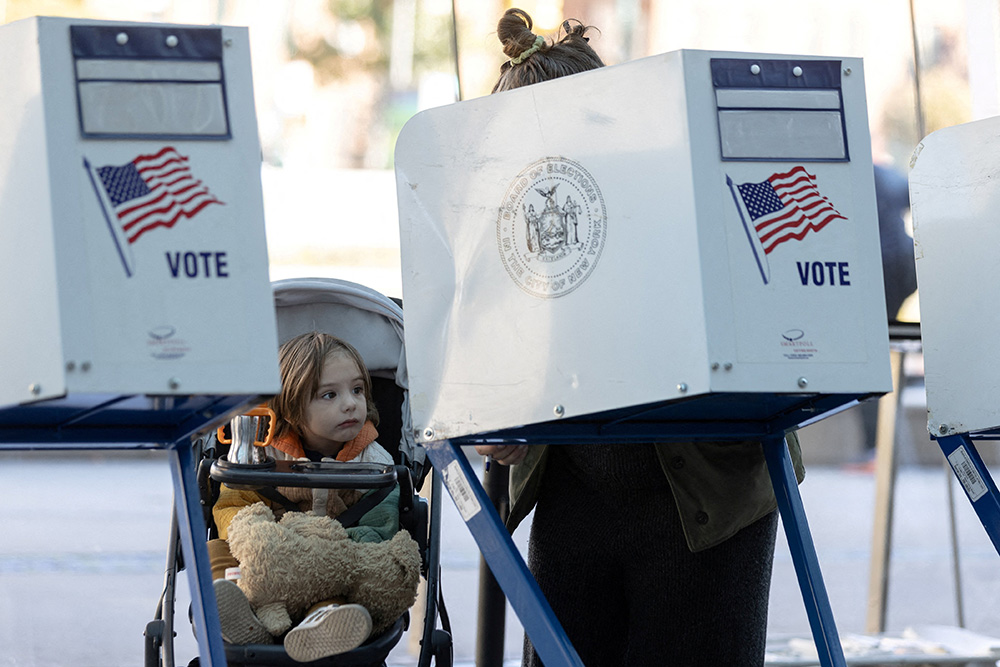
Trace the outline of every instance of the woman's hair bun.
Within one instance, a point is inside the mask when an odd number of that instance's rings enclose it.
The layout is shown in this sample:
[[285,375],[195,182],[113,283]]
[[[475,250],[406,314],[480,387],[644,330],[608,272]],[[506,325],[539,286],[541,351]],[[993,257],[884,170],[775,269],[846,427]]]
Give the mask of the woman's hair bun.
[[523,52],[533,46],[537,36],[532,32],[533,22],[529,14],[522,9],[512,8],[505,11],[498,23],[497,30],[498,38],[502,45],[504,54],[513,59],[517,57]]

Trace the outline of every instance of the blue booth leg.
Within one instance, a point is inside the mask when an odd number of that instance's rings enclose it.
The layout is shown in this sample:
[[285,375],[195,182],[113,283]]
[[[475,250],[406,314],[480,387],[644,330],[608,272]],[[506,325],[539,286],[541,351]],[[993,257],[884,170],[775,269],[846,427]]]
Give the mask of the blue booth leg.
[[937,441],[957,478],[961,483],[966,493],[996,550],[1000,553],[1000,496],[996,485],[972,440],[968,433],[959,435],[939,437]]
[[766,436],[762,442],[764,453],[795,569],[821,664],[825,667],[846,667],[846,662],[838,635],[815,549],[808,526],[793,466],[784,435]]
[[202,512],[191,443],[186,439],[177,443],[170,449],[171,467],[174,485],[175,504],[182,551],[188,571],[191,593],[193,619],[195,624],[201,665],[205,667],[224,667],[227,663],[222,642],[221,629],[215,598],[206,541],[207,531]]
[[507,597],[541,659],[548,667],[583,667],[583,664],[523,560],[461,449],[449,441],[437,441],[423,444],[432,464],[441,476],[447,489],[497,581]]

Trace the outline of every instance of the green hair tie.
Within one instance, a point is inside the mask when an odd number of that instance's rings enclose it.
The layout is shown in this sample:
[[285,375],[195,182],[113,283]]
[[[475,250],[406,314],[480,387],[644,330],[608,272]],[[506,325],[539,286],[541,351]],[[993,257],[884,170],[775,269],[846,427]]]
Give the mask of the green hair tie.
[[522,52],[518,57],[511,60],[511,64],[515,65],[519,64],[539,50],[544,43],[544,38],[539,34],[535,39],[533,46]]

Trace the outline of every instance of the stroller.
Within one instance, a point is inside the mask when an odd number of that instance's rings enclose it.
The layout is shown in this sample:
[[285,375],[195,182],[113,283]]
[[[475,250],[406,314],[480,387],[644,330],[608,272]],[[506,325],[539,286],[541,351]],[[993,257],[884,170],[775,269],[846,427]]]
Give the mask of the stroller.
[[[424,452],[414,442],[409,410],[401,305],[368,287],[341,280],[322,278],[280,280],[273,283],[279,344],[299,334],[315,330],[330,333],[351,343],[359,351],[371,375],[373,396],[380,416],[379,443],[392,455],[396,465],[386,471],[400,484],[400,524],[416,541],[421,551],[424,594],[418,601],[423,620],[418,666],[450,667],[453,661],[450,627],[440,590],[440,534],[440,479],[430,473],[432,487],[430,504],[418,494],[431,469]],[[175,516],[168,551],[164,588],[153,620],[146,626],[145,667],[175,667],[172,639],[176,575],[184,568]],[[231,435],[227,428],[202,436],[194,443],[198,469],[198,483],[209,538],[217,537],[211,511],[221,485],[214,477],[223,476]],[[389,629],[352,651],[305,664],[326,667],[345,665],[382,666],[409,626],[409,612],[397,620]],[[226,645],[225,650],[228,665],[302,665],[289,657],[281,644]],[[372,487],[385,483],[385,476],[365,474]],[[350,488],[363,488],[357,473],[350,476]]]

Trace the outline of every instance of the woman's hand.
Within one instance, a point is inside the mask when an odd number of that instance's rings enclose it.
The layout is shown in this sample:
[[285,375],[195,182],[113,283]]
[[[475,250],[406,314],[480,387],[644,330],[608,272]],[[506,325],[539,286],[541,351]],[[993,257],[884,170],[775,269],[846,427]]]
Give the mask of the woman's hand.
[[527,453],[527,445],[519,444],[509,444],[501,445],[485,444],[475,445],[476,451],[480,454],[491,458],[492,460],[505,465],[510,465],[519,463],[524,460]]

